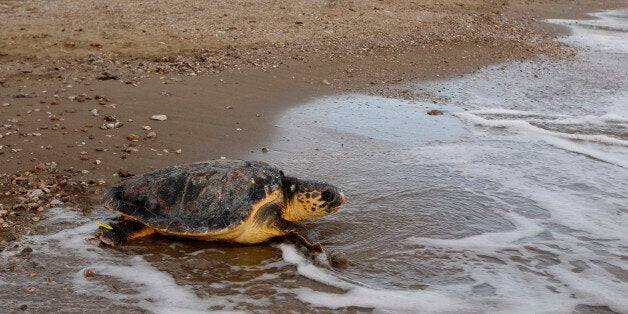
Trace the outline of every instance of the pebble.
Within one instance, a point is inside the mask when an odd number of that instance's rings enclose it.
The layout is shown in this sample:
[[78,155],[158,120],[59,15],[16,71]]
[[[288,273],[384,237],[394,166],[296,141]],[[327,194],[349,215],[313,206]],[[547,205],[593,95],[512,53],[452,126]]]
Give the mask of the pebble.
[[122,178],[130,177],[134,175],[127,170],[121,169],[119,169],[117,173],[118,176]]
[[110,115],[105,115],[103,119],[104,120],[108,122],[113,122],[117,121],[117,117]]
[[138,138],[140,137],[134,134],[130,134],[126,137],[128,138],[126,139],[132,142],[138,142],[140,138]]
[[178,149],[176,150],[175,151],[176,154],[181,154],[182,153],[182,149]]
[[426,113],[429,115],[443,115],[443,112],[439,110],[435,109],[433,109],[429,111]]
[[142,130],[149,131],[152,129],[150,126],[142,126]]
[[98,111],[97,109],[93,109],[90,111],[93,116],[98,116],[99,114],[98,115]]
[[9,103],[4,103],[3,102],[2,107],[8,107],[9,105]]
[[163,121],[167,120],[167,116],[165,115],[154,115],[150,117],[152,118],[150,119],[158,121]]
[[322,84],[327,85],[331,85],[331,84],[328,80],[324,79],[323,81],[322,79]]
[[156,138],[157,137],[157,133],[153,131],[149,132],[146,136],[147,138],[152,139]]
[[27,193],[27,197],[32,200],[36,201],[42,196],[45,194],[43,190],[39,189],[33,189]]
[[90,268],[86,268],[83,273],[84,277],[93,277],[97,274],[96,273],[93,269]]
[[335,251],[330,254],[329,258],[329,262],[332,267],[341,268],[345,268],[349,265],[351,264],[351,263],[345,253],[340,251]]

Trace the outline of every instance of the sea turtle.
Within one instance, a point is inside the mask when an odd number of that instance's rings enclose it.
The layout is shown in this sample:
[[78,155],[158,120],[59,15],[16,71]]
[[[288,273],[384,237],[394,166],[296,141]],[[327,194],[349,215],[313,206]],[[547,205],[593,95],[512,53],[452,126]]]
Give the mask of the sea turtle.
[[287,176],[279,169],[264,162],[233,160],[213,160],[202,162],[173,166],[134,176],[112,186],[104,197],[105,208],[121,215],[120,219],[109,224],[101,224],[96,233],[96,240],[112,246],[154,233],[206,240],[214,240],[248,244],[264,242],[275,236],[293,235],[308,248],[319,252],[323,251],[319,243],[314,243],[307,238],[304,227],[298,222],[317,218],[334,213],[344,204],[345,199],[341,190],[333,185],[313,180],[302,180]]

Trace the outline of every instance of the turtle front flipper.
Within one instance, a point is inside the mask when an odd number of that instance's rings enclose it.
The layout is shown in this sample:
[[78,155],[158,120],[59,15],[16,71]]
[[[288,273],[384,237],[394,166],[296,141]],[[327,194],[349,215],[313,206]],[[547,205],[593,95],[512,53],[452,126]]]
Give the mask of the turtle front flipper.
[[115,246],[126,243],[131,240],[146,236],[155,233],[155,230],[139,222],[127,220],[120,220],[105,226],[101,225],[95,232],[96,238],[102,243],[111,246]]
[[313,242],[301,233],[297,231],[292,231],[288,234],[291,236],[308,249],[309,251],[319,253],[325,253],[325,251],[320,243],[318,242],[313,243]]

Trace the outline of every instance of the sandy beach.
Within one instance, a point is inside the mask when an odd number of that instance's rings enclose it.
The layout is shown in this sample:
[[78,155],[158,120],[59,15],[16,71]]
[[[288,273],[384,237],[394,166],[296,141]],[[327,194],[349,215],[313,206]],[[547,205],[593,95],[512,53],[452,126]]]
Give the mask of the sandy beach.
[[87,212],[109,185],[123,177],[168,165],[223,157],[253,159],[269,150],[258,143],[273,136],[273,117],[282,110],[316,96],[357,91],[370,94],[440,102],[436,95],[418,94],[391,86],[402,82],[459,76],[490,64],[544,55],[559,59],[572,57],[574,49],[554,39],[567,30],[541,22],[546,18],[581,18],[585,12],[626,6],[625,1],[532,1],[525,4],[514,1],[320,1],[301,3],[289,1],[217,2],[209,4],[201,1],[150,2],[111,1],[106,2],[65,0],[61,1],[0,1],[0,240],[0,249],[36,229],[42,214],[58,205]]

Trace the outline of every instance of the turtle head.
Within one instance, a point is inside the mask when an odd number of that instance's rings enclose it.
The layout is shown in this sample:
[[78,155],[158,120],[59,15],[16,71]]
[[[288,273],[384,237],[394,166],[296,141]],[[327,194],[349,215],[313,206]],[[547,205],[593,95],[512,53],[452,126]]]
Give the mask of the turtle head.
[[345,203],[345,199],[344,195],[340,189],[330,184],[312,180],[301,180],[289,177],[284,177],[283,184],[284,196],[286,200],[286,209],[283,214],[283,218],[289,221],[296,221],[311,220],[334,213]]

